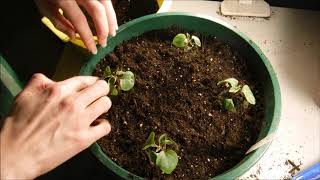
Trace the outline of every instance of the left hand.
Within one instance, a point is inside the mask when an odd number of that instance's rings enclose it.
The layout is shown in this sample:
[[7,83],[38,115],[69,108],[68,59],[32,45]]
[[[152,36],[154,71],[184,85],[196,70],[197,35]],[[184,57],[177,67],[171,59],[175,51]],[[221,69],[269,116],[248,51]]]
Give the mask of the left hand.
[[107,96],[109,87],[105,80],[100,80],[96,77],[88,76],[79,76],[59,82],[55,82],[40,74],[35,74],[26,87],[16,98],[9,116],[5,119],[5,123],[0,132],[0,179],[32,179],[51,170],[89,146],[95,141],[109,133],[111,129],[109,122],[104,119],[99,119],[99,116],[107,111],[111,106],[111,102]]
[[[55,27],[61,31],[67,34],[69,37],[74,38],[77,31],[79,33],[81,38],[86,46],[93,54],[97,54],[97,49],[93,37],[92,33],[90,29],[86,18],[79,6],[83,7],[93,19],[97,33],[99,44],[104,47],[106,44],[106,40],[108,35],[114,36],[118,28],[116,16],[111,0],[34,0],[39,9],[42,14],[51,20]],[[62,16],[59,12],[60,7],[64,11]]]

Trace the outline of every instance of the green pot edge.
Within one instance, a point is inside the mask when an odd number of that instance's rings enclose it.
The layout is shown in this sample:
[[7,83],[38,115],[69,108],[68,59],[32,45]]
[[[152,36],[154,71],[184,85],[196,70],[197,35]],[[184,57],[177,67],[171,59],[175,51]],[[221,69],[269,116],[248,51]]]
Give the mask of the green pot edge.
[[0,90],[0,100],[1,98],[0,105],[0,117],[4,117],[8,114],[15,97],[22,90],[23,84],[19,79],[16,73],[15,72],[7,62],[0,52],[0,81],[1,85]]
[[[196,13],[176,12],[168,12],[164,13],[159,13],[145,16],[138,18],[120,26],[118,31],[122,31],[133,24],[150,19],[157,17],[166,16],[176,15],[189,16],[207,19],[215,22],[222,25],[231,30],[238,35],[248,43],[259,55],[269,74],[273,88],[274,102],[273,115],[269,130],[267,131],[267,135],[269,135],[276,132],[280,121],[281,109],[281,99],[280,88],[279,83],[277,79],[276,74],[271,65],[264,54],[261,50],[248,36],[241,32],[233,26],[222,20],[209,16]],[[219,175],[210,179],[234,179],[242,175],[246,172],[258,162],[262,157],[272,142],[269,142],[263,146],[248,155],[240,162],[235,166],[229,170]],[[104,153],[101,149],[99,145],[95,142],[90,148],[92,152],[99,160],[103,164],[116,174],[123,178],[128,179],[143,179],[143,178],[131,173],[119,166],[108,157]],[[91,59],[98,56],[96,55],[90,55],[88,63],[83,65],[80,71],[80,75],[90,75],[89,71]],[[99,48],[98,54],[101,53],[101,48]],[[264,137],[259,137],[260,139]]]

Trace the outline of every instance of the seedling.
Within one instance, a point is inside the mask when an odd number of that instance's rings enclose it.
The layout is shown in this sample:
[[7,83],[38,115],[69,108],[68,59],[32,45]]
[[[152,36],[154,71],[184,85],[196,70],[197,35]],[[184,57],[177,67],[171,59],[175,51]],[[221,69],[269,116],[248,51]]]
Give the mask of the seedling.
[[117,70],[113,72],[112,72],[110,67],[108,66],[107,65],[103,74],[102,78],[108,82],[110,89],[109,95],[117,96],[120,91],[128,91],[132,89],[134,85],[135,81],[135,79],[134,74],[130,71],[125,71]]
[[225,100],[224,98],[224,102],[223,105],[226,110],[231,112],[235,112],[236,110],[232,99],[230,98],[226,98]]
[[175,47],[182,48],[186,49],[184,50],[189,50],[193,47],[196,46],[201,47],[201,42],[199,38],[197,36],[193,35],[189,36],[191,35],[189,33],[183,34],[184,33],[180,33],[176,35],[173,40],[172,43]]
[[155,133],[151,132],[147,140],[146,141],[142,150],[145,150],[151,163],[154,164],[160,168],[163,173],[167,174],[171,174],[174,169],[176,168],[178,161],[178,157],[177,153],[173,150],[166,147],[169,145],[173,145],[177,150],[177,146],[176,143],[167,136],[167,134],[163,134],[159,137],[158,142],[158,144],[155,143]]
[[[228,88],[229,88],[228,92],[234,94],[238,94],[242,95],[245,99],[244,103],[242,103],[246,106],[248,106],[248,104],[255,105],[256,101],[256,100],[249,86],[245,84],[246,85],[239,85],[239,81],[237,79],[233,78],[229,78],[218,82],[217,85],[223,85]],[[225,98],[223,104],[224,109],[231,112],[235,112],[236,110],[235,106],[233,102],[232,98]],[[241,91],[240,92],[240,93],[237,92]]]

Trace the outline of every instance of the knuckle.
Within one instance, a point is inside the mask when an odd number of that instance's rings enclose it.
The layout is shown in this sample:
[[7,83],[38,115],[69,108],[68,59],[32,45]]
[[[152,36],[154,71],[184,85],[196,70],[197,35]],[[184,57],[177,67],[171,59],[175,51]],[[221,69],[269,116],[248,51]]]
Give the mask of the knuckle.
[[43,74],[39,73],[35,73],[37,74],[33,74],[31,78],[31,83],[39,83],[44,82],[46,78]]
[[77,78],[78,83],[79,81],[79,86],[82,87],[86,87],[87,85],[87,84],[83,79],[79,78]]
[[47,87],[49,98],[57,98],[61,96],[62,92],[62,87],[58,85],[53,85],[55,86],[52,86],[48,88]]
[[42,80],[46,77],[41,73],[36,73],[32,75],[32,79],[38,79]]
[[70,97],[66,97],[68,98],[63,99],[60,104],[60,108],[65,111],[70,112],[70,113],[75,112],[77,111],[77,107],[74,99]]

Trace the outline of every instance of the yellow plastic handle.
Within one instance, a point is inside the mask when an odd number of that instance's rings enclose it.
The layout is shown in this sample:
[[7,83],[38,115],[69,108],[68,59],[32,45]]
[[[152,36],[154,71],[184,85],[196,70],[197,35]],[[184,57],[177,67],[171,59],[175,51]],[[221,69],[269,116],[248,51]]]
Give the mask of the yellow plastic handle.
[[[63,41],[65,42],[69,42],[69,41],[74,44],[78,46],[86,49],[86,47],[80,37],[77,33],[75,39],[71,39],[64,33],[55,28],[51,21],[46,17],[44,17],[41,19],[42,23],[43,23],[57,36]],[[94,35],[94,39],[96,43],[98,42],[98,38],[95,36]]]

